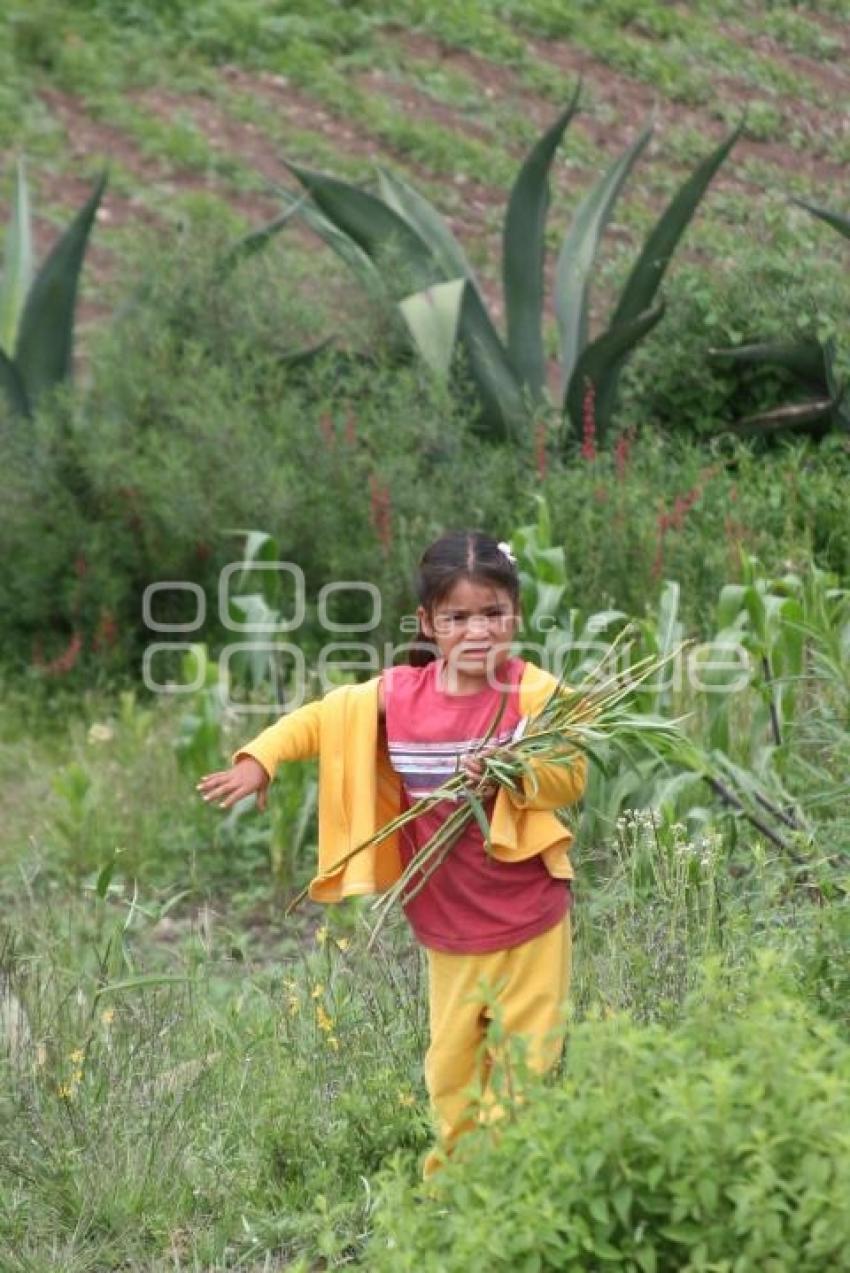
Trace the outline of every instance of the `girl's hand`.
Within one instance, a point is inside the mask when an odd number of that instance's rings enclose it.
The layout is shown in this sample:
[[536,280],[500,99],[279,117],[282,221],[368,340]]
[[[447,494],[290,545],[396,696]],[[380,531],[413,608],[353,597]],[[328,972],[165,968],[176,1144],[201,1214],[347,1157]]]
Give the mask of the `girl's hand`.
[[221,808],[228,809],[240,800],[256,792],[258,809],[263,812],[266,807],[269,776],[261,764],[250,757],[242,757],[230,769],[203,776],[195,788],[200,791],[205,802],[218,803]]
[[462,759],[460,766],[469,783],[480,797],[487,799],[496,794],[499,784],[493,780],[484,783],[483,780],[485,771],[484,758],[496,748],[489,748],[472,756],[467,756]]

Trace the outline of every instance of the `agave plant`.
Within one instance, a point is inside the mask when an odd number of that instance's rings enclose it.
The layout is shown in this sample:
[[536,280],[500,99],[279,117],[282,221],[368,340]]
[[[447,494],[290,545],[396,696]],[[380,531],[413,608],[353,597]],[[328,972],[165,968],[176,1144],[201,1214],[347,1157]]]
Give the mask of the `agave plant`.
[[[713,349],[708,352],[715,359],[750,367],[762,365],[772,366],[789,373],[804,395],[801,400],[743,418],[732,427],[745,434],[769,434],[789,428],[802,428],[818,437],[833,429],[850,432],[850,411],[846,399],[847,386],[837,373],[835,340],[831,338],[823,342],[810,338],[796,342],[756,343],[724,349]],[[792,201],[829,225],[846,238],[850,238],[850,218],[796,198]]]
[[91,195],[55,244],[40,270],[34,274],[29,194],[23,166],[19,161],[10,220],[5,241],[4,266],[0,282],[0,385],[15,413],[30,417],[41,395],[71,377],[74,324],[77,290],[89,235],[107,180],[105,172],[97,181]]
[[[530,148],[510,191],[503,229],[502,270],[506,331],[504,338],[488,313],[481,288],[466,255],[438,211],[401,177],[379,169],[375,194],[330,176],[288,164],[309,198],[281,192],[285,200],[368,287],[398,309],[417,353],[435,373],[447,377],[460,348],[476,395],[480,428],[494,438],[520,439],[536,415],[551,408],[543,330],[545,231],[550,195],[549,174],[557,148],[578,107],[579,88],[569,105]],[[663,316],[663,304],[655,298],[667,265],[709,182],[737,139],[739,128],[701,163],[679,190],[647,238],[605,330],[591,341],[589,334],[589,293],[599,240],[626,179],[653,132],[651,123],[611,166],[580,203],[562,246],[556,267],[555,306],[560,333],[561,409],[568,435],[581,433],[583,404],[589,388],[594,396],[596,430],[601,439],[613,415],[620,372],[632,350]]]

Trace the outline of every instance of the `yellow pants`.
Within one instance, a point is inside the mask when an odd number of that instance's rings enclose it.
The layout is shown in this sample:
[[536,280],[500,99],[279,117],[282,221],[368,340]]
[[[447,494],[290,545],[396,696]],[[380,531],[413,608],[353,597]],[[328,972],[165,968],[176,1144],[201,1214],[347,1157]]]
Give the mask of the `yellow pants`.
[[483,954],[459,954],[428,950],[429,982],[430,1045],[425,1060],[425,1078],[438,1128],[438,1146],[426,1156],[422,1172],[426,1179],[439,1169],[460,1135],[475,1125],[473,1102],[477,1094],[486,1101],[488,1082],[495,1060],[485,1047],[485,1037],[497,1003],[505,1037],[522,1036],[526,1042],[525,1062],[530,1070],[543,1074],[559,1057],[562,1045],[563,1008],[569,989],[571,966],[571,931],[569,913],[559,924],[521,945]]

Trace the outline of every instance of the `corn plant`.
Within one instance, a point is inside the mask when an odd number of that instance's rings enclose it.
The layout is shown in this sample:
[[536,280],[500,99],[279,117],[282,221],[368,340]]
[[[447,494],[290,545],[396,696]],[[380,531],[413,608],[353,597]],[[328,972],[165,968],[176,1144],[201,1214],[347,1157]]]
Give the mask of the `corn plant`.
[[[789,374],[803,396],[800,400],[743,418],[733,426],[738,433],[753,435],[772,434],[790,428],[802,429],[819,438],[832,429],[850,433],[850,407],[847,403],[847,385],[838,375],[835,339],[820,340],[809,338],[794,342],[765,342],[708,351],[714,359],[745,367],[773,366]],[[850,218],[795,198],[795,203],[830,226],[846,238],[850,238]]]
[[[448,377],[459,352],[474,390],[480,430],[496,439],[521,439],[537,416],[551,411],[543,330],[545,233],[550,194],[549,173],[559,144],[578,107],[578,88],[569,105],[528,151],[510,191],[503,228],[502,275],[507,330],[503,337],[487,311],[482,291],[464,251],[437,210],[403,178],[379,169],[375,194],[322,173],[288,164],[309,197],[281,193],[285,200],[354,273],[358,280],[397,313],[417,354],[437,376]],[[662,318],[664,304],[655,297],[667,266],[708,185],[740,134],[737,128],[685,181],[647,238],[605,330],[592,340],[589,331],[589,297],[598,244],[624,183],[652,135],[651,123],[611,166],[580,203],[557,259],[554,306],[560,331],[561,409],[565,437],[581,435],[584,404],[589,391],[593,395],[597,435],[602,439],[613,416],[620,373],[633,349]]]
[[42,394],[71,378],[74,326],[78,284],[90,233],[106,183],[106,173],[98,179],[88,200],[54,245],[38,273],[34,272],[29,194],[23,164],[19,163],[5,243],[3,274],[0,278],[0,385],[14,413],[30,418]]

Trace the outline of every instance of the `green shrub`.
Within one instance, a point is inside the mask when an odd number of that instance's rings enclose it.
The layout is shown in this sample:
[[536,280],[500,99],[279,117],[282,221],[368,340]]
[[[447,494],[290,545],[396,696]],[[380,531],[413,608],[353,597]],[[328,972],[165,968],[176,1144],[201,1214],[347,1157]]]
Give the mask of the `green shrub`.
[[636,1025],[622,1018],[584,1022],[570,1036],[565,1077],[553,1086],[536,1088],[514,1121],[503,1120],[494,1142],[485,1131],[469,1141],[462,1160],[446,1169],[433,1198],[414,1195],[390,1175],[377,1214],[377,1234],[368,1251],[369,1268],[402,1271],[552,1270],[613,1267],[637,1271],[721,1270],[734,1271],[846,1268],[850,1223],[845,1201],[850,1184],[850,1048],[799,999],[782,987],[787,980],[777,962],[765,960],[749,977],[726,983],[715,973],[675,1029]]

